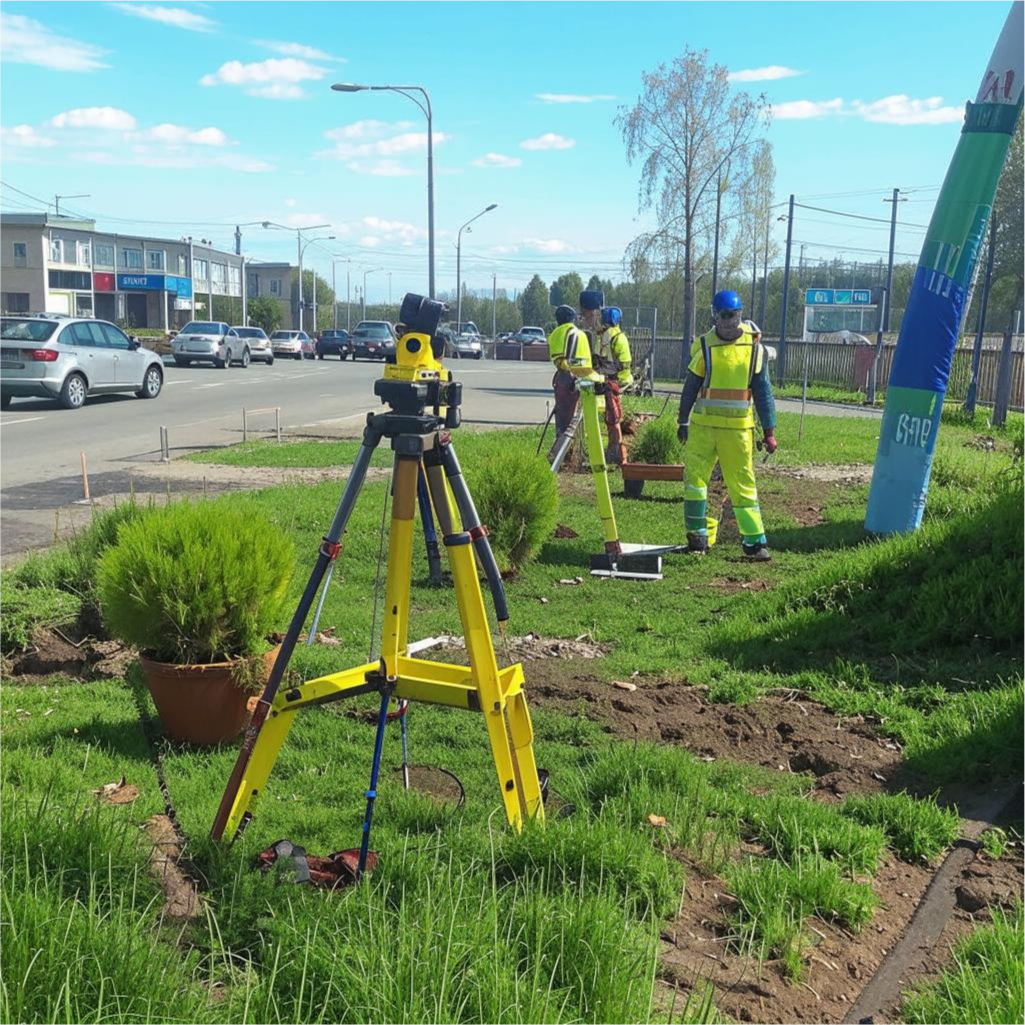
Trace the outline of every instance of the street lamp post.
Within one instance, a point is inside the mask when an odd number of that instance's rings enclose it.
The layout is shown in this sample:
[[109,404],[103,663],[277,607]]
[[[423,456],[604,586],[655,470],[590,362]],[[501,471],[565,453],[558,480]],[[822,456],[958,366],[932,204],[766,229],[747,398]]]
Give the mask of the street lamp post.
[[298,271],[298,329],[303,331],[303,298],[302,265],[303,244],[302,237],[302,232],[331,227],[330,224],[322,224],[294,229],[276,222],[262,220],[261,224],[264,229],[276,228],[288,231],[295,230],[297,237]]
[[[343,261],[347,263],[346,282],[347,280],[347,307],[348,303],[349,266],[351,263],[351,258],[347,257],[334,257],[332,260],[332,288],[334,295],[334,309],[333,326],[337,331],[338,325],[338,296],[336,282],[336,269],[337,263]],[[347,330],[351,330],[351,323],[347,323]]]
[[[429,293],[431,298],[436,297],[435,282],[435,249],[434,204],[433,147],[433,119],[431,102],[428,92],[423,87],[415,85],[370,85],[347,83],[337,83],[331,86],[333,92],[352,93],[363,91],[392,91],[405,96],[417,105],[427,120],[428,235],[429,283]],[[410,93],[419,92],[423,98],[423,103]]]
[[[333,240],[337,237],[332,235],[330,236],[319,236],[305,241],[301,246],[299,253],[300,293],[300,309],[302,312],[302,261],[305,251],[311,244],[328,240]],[[317,277],[315,269],[313,272],[312,304],[313,308],[313,332],[316,333],[318,327],[317,322],[317,310],[316,293]],[[299,329],[303,331],[302,314],[300,311],[300,322]]]
[[468,228],[474,221],[488,212],[496,208],[498,205],[493,203],[487,207],[461,226],[457,234],[457,307],[456,330],[458,334],[461,330],[461,303],[462,299],[461,284],[461,237],[463,230],[473,230]]
[[367,278],[368,274],[383,270],[379,267],[366,270],[364,270],[363,277],[362,308],[362,319],[366,320],[366,300]]

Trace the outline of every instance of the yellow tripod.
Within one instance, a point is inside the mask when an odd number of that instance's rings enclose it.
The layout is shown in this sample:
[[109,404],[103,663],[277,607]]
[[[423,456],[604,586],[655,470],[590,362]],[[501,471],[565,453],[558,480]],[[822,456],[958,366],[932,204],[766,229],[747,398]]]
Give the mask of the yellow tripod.
[[[399,341],[397,361],[375,385],[375,393],[393,407],[389,412],[369,415],[363,441],[319,557],[245,738],[212,828],[212,838],[231,837],[251,818],[257,797],[262,792],[297,712],[304,708],[375,691],[382,698],[363,831],[359,873],[365,865],[388,707],[391,700],[419,701],[479,712],[484,716],[508,822],[518,830],[525,819],[544,819],[542,793],[533,751],[533,733],[525,696],[523,668],[518,663],[499,670],[484,604],[475,557],[480,558],[493,595],[500,625],[509,618],[501,578],[446,428],[459,426],[460,387],[431,353],[431,331],[415,332],[416,316],[406,305],[414,297],[406,296],[402,320],[415,328]],[[386,437],[393,448],[392,509],[380,659],[279,691],[278,686],[327,566],[337,557],[340,538],[363,483],[373,450]],[[468,667],[412,658],[407,654],[413,545],[419,468],[423,461],[430,497],[449,559],[469,663]]]

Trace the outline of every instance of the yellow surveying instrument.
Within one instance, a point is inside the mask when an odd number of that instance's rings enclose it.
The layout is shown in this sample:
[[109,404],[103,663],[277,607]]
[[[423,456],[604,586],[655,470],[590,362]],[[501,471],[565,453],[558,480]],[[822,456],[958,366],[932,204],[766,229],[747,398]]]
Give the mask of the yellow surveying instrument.
[[[509,614],[500,573],[447,431],[460,426],[461,386],[440,363],[445,343],[435,333],[445,305],[417,295],[405,295],[399,318],[407,328],[397,346],[396,360],[375,383],[374,392],[390,410],[368,415],[362,443],[327,535],[245,736],[210,833],[213,840],[235,836],[251,819],[256,799],[265,787],[278,754],[299,709],[367,693],[379,693],[380,704],[357,876],[365,870],[389,702],[419,701],[480,712],[484,717],[508,820],[518,830],[526,818],[544,820],[543,795],[533,751],[533,733],[526,701],[522,664],[498,667],[474,556],[476,551],[491,590],[501,630]],[[386,608],[381,632],[381,659],[279,690],[285,670],[324,575],[340,553],[340,540],[359,495],[374,449],[387,438],[393,451],[392,510],[387,562]],[[412,553],[420,468],[448,557],[470,666],[452,665],[410,657],[408,650]]]

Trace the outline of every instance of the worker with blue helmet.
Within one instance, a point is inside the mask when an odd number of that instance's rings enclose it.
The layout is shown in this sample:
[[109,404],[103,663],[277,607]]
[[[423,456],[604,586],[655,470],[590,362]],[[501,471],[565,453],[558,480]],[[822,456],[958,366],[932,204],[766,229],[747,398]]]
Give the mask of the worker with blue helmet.
[[771,454],[776,450],[776,415],[765,352],[757,325],[742,319],[742,300],[734,290],[718,291],[713,298],[714,328],[692,341],[688,371],[681,394],[678,434],[686,446],[686,475],[684,511],[689,553],[706,555],[708,547],[707,489],[715,464],[719,462],[738,524],[744,556],[760,561],[770,560],[753,469],[755,412],[762,426],[764,448]]
[[634,382],[631,370],[632,359],[629,340],[621,326],[622,312],[619,307],[611,306],[600,309],[599,324],[595,330],[597,356],[596,365],[606,379],[606,401],[604,417],[608,436],[606,451],[606,463],[620,465],[626,461],[626,452],[622,439],[622,407],[620,395],[622,389],[630,386]]

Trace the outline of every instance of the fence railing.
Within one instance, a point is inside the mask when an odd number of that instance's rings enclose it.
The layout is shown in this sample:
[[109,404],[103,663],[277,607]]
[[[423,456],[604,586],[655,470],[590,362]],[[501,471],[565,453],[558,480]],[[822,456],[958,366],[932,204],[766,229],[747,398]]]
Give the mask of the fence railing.
[[[875,352],[874,346],[819,342],[788,341],[785,374],[782,379],[773,373],[774,384],[798,384],[803,381],[805,362],[807,357],[809,384],[832,387],[853,392],[865,391]],[[654,349],[655,378],[665,380],[681,380],[684,350],[681,338],[656,338]],[[977,399],[980,405],[992,405],[996,402],[1001,356],[1001,352],[994,348],[985,348],[981,351]],[[947,396],[951,401],[964,401],[971,378],[972,349],[970,345],[957,348],[952,359]],[[1010,409],[1022,412],[1025,387],[1025,359],[1020,336],[1014,342],[1010,364],[1011,390]],[[896,345],[885,344],[879,356],[877,386],[880,391],[886,390]],[[765,338],[766,344],[778,346],[778,340]]]

